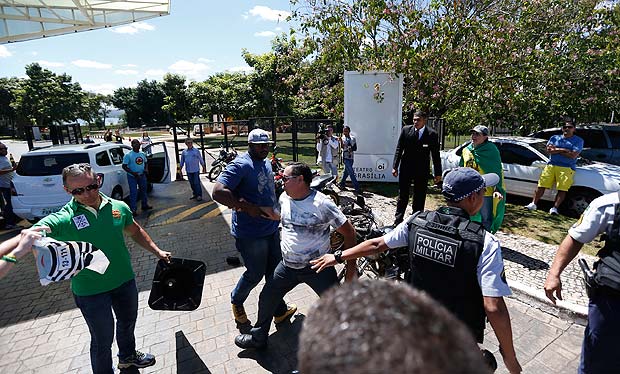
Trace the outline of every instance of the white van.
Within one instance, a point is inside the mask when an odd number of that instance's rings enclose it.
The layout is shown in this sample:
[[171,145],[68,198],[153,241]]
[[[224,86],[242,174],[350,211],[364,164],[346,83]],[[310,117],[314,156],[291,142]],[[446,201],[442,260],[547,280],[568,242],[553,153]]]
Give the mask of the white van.
[[[128,145],[109,143],[65,145],[46,147],[33,150],[22,155],[16,170],[16,174],[11,184],[13,210],[16,215],[30,221],[35,221],[57,211],[69,201],[71,196],[64,191],[62,180],[62,171],[64,167],[77,163],[89,163],[95,173],[101,177],[101,192],[115,199],[122,200],[129,196],[129,191],[126,172],[122,168],[123,156],[132,150]],[[152,143],[148,148],[148,157],[149,183],[167,183],[171,180],[168,158],[164,143]]]

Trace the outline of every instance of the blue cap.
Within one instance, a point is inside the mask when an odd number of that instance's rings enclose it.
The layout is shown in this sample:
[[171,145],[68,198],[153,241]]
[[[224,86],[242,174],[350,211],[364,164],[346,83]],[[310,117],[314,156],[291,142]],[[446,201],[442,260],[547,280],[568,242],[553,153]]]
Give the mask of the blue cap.
[[442,188],[442,194],[450,201],[460,201],[477,192],[486,187],[494,186],[499,183],[499,176],[494,173],[490,173],[482,175],[472,168],[464,167],[460,167],[449,170],[444,176]]

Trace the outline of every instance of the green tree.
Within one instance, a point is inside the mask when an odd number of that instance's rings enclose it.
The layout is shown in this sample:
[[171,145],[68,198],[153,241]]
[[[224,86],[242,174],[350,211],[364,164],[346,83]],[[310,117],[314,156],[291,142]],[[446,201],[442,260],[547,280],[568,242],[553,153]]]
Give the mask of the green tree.
[[225,72],[227,73],[218,73],[201,82],[192,82],[189,88],[192,104],[196,109],[196,113],[205,118],[211,118],[211,115],[217,115],[221,121],[229,117],[237,119],[244,119],[255,115],[255,107],[256,103],[252,100],[253,94],[249,76],[244,73],[239,72],[233,73]]
[[162,108],[175,122],[189,122],[194,115],[194,112],[189,94],[188,88],[186,84],[185,77],[175,74],[166,74],[161,85],[165,95],[164,100],[164,104]]
[[29,122],[42,126],[48,126],[52,124],[70,121],[75,121],[79,118],[82,111],[82,102],[84,95],[79,83],[72,83],[72,78],[65,74],[57,75],[46,69],[41,68],[36,62],[25,67],[28,78],[21,81],[21,85],[15,92],[16,99],[14,105],[17,114]]
[[[328,72],[330,67],[345,70],[388,70],[404,76],[404,109],[420,108],[430,110],[432,114],[445,117],[455,129],[481,123],[524,129],[552,124],[560,114],[574,115],[581,121],[607,120],[612,110],[618,110],[619,6],[618,1],[601,3],[595,0],[566,1],[556,0],[492,0],[470,1],[436,0],[429,2],[410,0],[364,0],[352,2],[314,0],[294,1],[298,7],[292,17],[300,21],[300,29],[314,50],[314,64]],[[324,92],[325,98],[333,103],[342,102],[340,82]],[[340,111],[341,105],[331,104]]]
[[112,102],[116,107],[125,111],[125,119],[127,126],[134,128],[138,128],[142,126],[160,126],[169,125],[172,119],[163,109],[165,93],[161,85],[156,81],[141,80],[135,89],[126,87],[117,89],[113,94]]

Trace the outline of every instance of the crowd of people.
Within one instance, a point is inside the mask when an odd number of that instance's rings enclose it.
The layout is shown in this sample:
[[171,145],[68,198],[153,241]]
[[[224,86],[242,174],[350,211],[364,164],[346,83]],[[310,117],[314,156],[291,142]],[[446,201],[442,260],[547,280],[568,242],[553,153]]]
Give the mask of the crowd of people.
[[[442,172],[437,134],[426,126],[426,113],[416,111],[411,124],[402,128],[395,153],[393,175],[399,178],[399,193],[393,230],[383,236],[356,244],[355,228],[331,199],[309,187],[313,176],[308,164],[291,162],[283,171],[284,193],[276,199],[272,166],[267,158],[272,143],[268,132],[257,128],[248,133],[248,150],[228,164],[213,186],[213,200],[232,208],[231,232],[246,269],[230,294],[232,315],[239,328],[253,327],[235,338],[235,344],[244,349],[266,349],[272,320],[276,325],[288,321],[298,309],[283,298],[299,284],[305,283],[321,297],[309,314],[300,338],[299,363],[302,373],[321,373],[336,370],[379,370],[387,368],[396,373],[490,372],[476,343],[482,344],[487,319],[497,338],[504,363],[510,374],[522,371],[514,346],[510,316],[504,298],[512,293],[506,281],[500,243],[494,234],[502,224],[505,207],[505,185],[498,149],[488,139],[489,129],[482,125],[471,129],[471,144],[463,150],[460,167]],[[154,366],[155,356],[137,351],[134,334],[138,304],[136,284],[123,233],[158,258],[169,261],[171,253],[161,250],[135,220],[139,190],[143,195],[142,210],[150,209],[145,194],[146,155],[140,150],[142,143],[136,138],[122,163],[133,185],[129,206],[99,193],[99,180],[88,164],[71,165],[63,170],[63,186],[72,199],[60,210],[0,245],[0,277],[4,276],[43,234],[60,241],[86,241],[104,252],[111,264],[104,274],[84,269],[71,279],[71,291],[91,334],[90,356],[93,373],[111,373],[115,318],[119,368]],[[579,373],[602,373],[620,367],[620,356],[614,355],[620,324],[615,316],[620,307],[620,201],[617,192],[594,200],[560,245],[543,288],[552,303],[561,298],[561,273],[583,245],[605,232],[606,243],[594,273],[586,273],[590,303]],[[528,209],[534,209],[543,191],[557,183],[558,195],[550,213],[554,215],[572,181],[575,160],[584,144],[574,133],[574,122],[565,122],[562,135],[550,138],[547,148],[552,156]],[[411,274],[405,286],[381,281],[357,282],[356,259],[400,247],[407,247]],[[347,125],[340,140],[329,126],[317,139],[318,162],[326,173],[336,174],[339,153],[346,167],[340,186],[350,177],[356,192],[360,190],[352,165],[357,142]],[[189,177],[193,199],[202,200],[202,187],[197,175],[206,165],[189,138],[181,159]],[[440,184],[446,204],[433,211],[424,209],[432,158],[434,182]],[[265,283],[259,296],[257,321],[252,325],[244,306],[249,294],[264,277]],[[344,237],[344,248],[331,253],[330,234],[334,230]],[[339,288],[335,265],[344,263],[346,284]],[[413,182],[413,215],[404,216]],[[435,352],[448,352],[452,354],[450,363]],[[363,366],[356,360],[363,355]]]

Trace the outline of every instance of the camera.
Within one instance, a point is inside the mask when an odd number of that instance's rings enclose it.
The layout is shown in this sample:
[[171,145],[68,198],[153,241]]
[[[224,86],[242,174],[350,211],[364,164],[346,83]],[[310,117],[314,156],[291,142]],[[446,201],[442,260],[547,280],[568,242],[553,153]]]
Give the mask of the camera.
[[317,136],[316,139],[319,140],[326,140],[327,138],[327,132],[326,128],[321,125],[318,130]]

